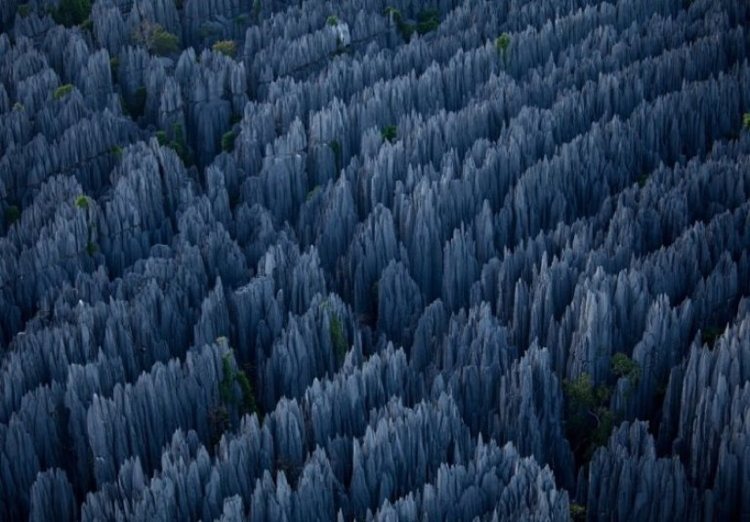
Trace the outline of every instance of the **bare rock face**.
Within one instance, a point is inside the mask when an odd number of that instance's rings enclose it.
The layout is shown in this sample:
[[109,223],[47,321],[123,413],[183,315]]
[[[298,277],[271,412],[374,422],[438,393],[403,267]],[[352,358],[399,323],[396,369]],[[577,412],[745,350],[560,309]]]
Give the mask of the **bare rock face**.
[[0,520],[239,521],[256,520],[657,521],[744,520],[750,517],[750,49],[750,5],[736,0],[582,0],[379,2],[192,0],[0,0]]

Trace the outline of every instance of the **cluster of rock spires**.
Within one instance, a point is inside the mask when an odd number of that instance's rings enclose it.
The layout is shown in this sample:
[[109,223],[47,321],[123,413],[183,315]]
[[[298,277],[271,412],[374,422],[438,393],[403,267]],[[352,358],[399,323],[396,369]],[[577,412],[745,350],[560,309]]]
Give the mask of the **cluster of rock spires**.
[[733,0],[532,0],[361,0],[346,2],[259,0],[93,0],[86,18],[62,26],[59,11],[85,0],[4,0],[0,10],[0,520],[270,520],[633,520],[750,520],[750,4]]

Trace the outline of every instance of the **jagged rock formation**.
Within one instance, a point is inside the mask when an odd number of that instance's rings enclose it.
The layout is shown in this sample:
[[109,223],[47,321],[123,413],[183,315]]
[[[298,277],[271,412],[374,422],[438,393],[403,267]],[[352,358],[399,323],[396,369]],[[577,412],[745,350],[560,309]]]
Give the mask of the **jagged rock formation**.
[[92,0],[90,11],[77,12],[78,1],[0,1],[0,520],[467,520],[747,520],[750,511],[750,5],[736,0],[532,0],[355,1]]

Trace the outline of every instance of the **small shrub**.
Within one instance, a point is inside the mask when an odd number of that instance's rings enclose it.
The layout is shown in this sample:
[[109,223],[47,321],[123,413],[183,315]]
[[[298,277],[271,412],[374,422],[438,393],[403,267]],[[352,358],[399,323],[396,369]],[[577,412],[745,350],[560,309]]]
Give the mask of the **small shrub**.
[[234,149],[235,139],[236,141],[236,136],[233,130],[231,130],[225,133],[224,133],[221,139],[221,143],[222,149],[226,152],[230,152]]
[[110,149],[110,151],[114,157],[118,159],[122,157],[122,148],[119,146],[115,146]]
[[72,92],[74,88],[72,84],[64,84],[55,89],[53,96],[54,100],[60,100],[65,97]]
[[398,18],[399,19],[401,18],[401,14],[400,10],[392,6],[387,6],[384,11],[384,15],[388,16],[393,18],[394,20]]
[[25,110],[24,106],[20,102],[16,102],[13,106],[13,110],[18,112],[23,111]]
[[742,120],[743,122],[743,127],[748,130],[750,130],[750,113],[745,113]]
[[199,36],[204,39],[210,38],[218,34],[219,34],[220,30],[214,25],[206,22],[202,24],[199,30]]
[[342,155],[342,150],[340,142],[337,140],[333,140],[328,144],[334,154],[336,170],[335,176],[337,177],[341,169]]
[[20,17],[24,18],[28,17],[31,13],[32,9],[32,7],[30,3],[24,3],[26,4],[22,4],[18,5],[17,12]]
[[701,330],[701,339],[702,343],[710,347],[713,347],[716,341],[722,335],[723,331],[720,327],[712,326],[708,326]]
[[223,54],[230,57],[234,57],[236,54],[237,46],[235,41],[231,40],[223,40],[217,42],[213,44],[212,49],[216,52]]
[[220,405],[208,411],[208,417],[210,428],[210,443],[212,446],[216,444],[220,441],[223,434],[230,426],[229,419],[229,414],[227,409],[224,405]]
[[86,250],[87,254],[92,257],[95,255],[98,250],[98,246],[92,241],[88,241],[87,243]]
[[308,192],[306,196],[306,201],[309,201],[315,197],[320,191],[321,190],[319,185],[316,185],[313,189]]
[[181,124],[175,123],[172,128],[172,134],[173,138],[170,142],[168,135],[163,131],[158,131],[154,134],[160,145],[169,147],[174,150],[186,166],[192,165],[192,156],[190,150],[185,141],[184,132]]
[[243,370],[239,370],[235,376],[236,380],[240,387],[242,393],[243,405],[243,411],[247,413],[258,413],[258,409],[251,383],[246,374]]
[[141,86],[134,92],[132,102],[128,104],[126,108],[130,115],[135,119],[143,115],[145,108],[147,93],[145,86]]
[[397,127],[393,125],[389,125],[381,128],[381,135],[384,141],[393,142],[397,139]]
[[117,73],[119,69],[120,62],[118,57],[112,57],[110,60],[110,68],[113,75],[117,74]]
[[18,206],[14,205],[9,205],[5,210],[4,214],[7,225],[11,225],[20,219],[20,210]]
[[571,503],[569,507],[570,515],[570,519],[574,522],[585,522],[587,517],[586,507],[575,503]]
[[239,385],[242,396],[242,402],[240,405],[242,413],[258,413],[258,410],[252,386],[245,372],[241,369],[235,370],[232,364],[232,355],[227,353],[222,360],[223,377],[219,384],[219,391],[221,399],[225,406],[236,405],[236,400],[233,392],[235,383]]
[[229,404],[233,401],[232,392],[234,377],[234,371],[231,364],[231,354],[226,354],[222,360],[222,369],[223,377],[219,384],[219,390],[222,403]]
[[339,18],[335,15],[329,15],[326,21],[327,25],[336,27],[339,23]]
[[341,321],[337,315],[332,314],[330,320],[330,335],[332,344],[337,361],[341,363],[345,357],[348,347],[348,343],[346,339]]
[[79,208],[84,210],[89,208],[89,200],[87,196],[85,195],[80,195],[76,197],[75,202],[75,206]]
[[93,20],[89,17],[80,24],[81,29],[86,31],[93,32]]

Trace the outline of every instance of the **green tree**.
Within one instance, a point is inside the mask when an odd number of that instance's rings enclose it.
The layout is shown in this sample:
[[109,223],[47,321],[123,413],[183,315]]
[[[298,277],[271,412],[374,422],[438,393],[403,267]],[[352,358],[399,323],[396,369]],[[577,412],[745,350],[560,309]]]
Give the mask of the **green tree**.
[[628,377],[633,383],[637,382],[640,376],[641,369],[637,362],[636,362],[625,354],[617,352],[612,358],[611,363],[611,369],[614,376],[618,378],[623,377]]
[[139,44],[148,49],[151,53],[162,56],[167,56],[176,53],[180,48],[180,41],[178,37],[165,29],[159,24],[144,20],[135,30],[133,34],[134,41]]
[[439,17],[440,13],[437,9],[427,9],[420,12],[417,16],[417,21],[416,30],[418,34],[422,35],[435,30],[439,27],[440,21]]
[[564,381],[563,388],[566,401],[565,406],[566,433],[575,454],[579,462],[588,461],[597,447],[605,443],[611,432],[615,420],[614,416],[607,406],[611,393],[611,389],[605,386],[595,387],[588,373],[584,373],[572,381]]
[[750,130],[750,113],[745,113],[743,116],[743,127],[746,129]]
[[91,15],[91,0],[61,0],[57,8],[51,13],[56,23],[69,27],[81,24]]
[[326,21],[327,25],[336,27],[339,23],[339,18],[335,15],[329,15]]
[[510,46],[511,42],[511,36],[505,32],[496,38],[495,43],[496,50],[500,53],[503,58],[503,62],[507,62],[507,52]]

